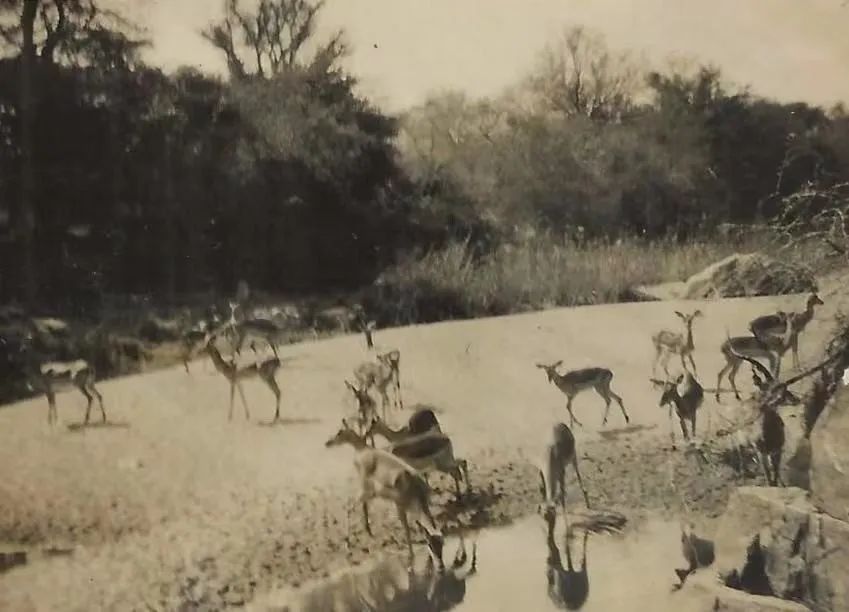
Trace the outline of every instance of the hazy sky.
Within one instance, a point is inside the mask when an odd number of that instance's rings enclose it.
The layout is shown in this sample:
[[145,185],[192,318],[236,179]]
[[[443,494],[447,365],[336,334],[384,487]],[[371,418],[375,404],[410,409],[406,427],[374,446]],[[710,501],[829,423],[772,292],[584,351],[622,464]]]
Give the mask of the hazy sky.
[[[320,27],[321,33],[344,27],[355,50],[348,66],[361,81],[363,91],[388,110],[396,110],[421,101],[429,92],[446,88],[460,88],[473,95],[494,95],[527,71],[542,45],[565,27],[580,24],[602,32],[613,49],[644,51],[651,60],[660,60],[672,52],[719,64],[728,79],[741,84],[750,84],[756,93],[784,100],[801,100],[828,105],[839,100],[849,101],[849,6],[842,0],[327,0]],[[113,0],[131,8],[130,13],[149,29],[154,46],[147,59],[168,69],[187,63],[208,70],[223,71],[223,61],[197,33],[204,25],[221,12],[222,0]]]

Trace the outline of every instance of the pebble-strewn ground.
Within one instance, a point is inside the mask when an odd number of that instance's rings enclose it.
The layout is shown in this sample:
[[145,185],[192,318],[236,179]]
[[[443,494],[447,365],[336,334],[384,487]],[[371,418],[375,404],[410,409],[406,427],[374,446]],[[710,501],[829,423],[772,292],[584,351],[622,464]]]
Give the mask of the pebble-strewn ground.
[[[367,558],[372,550],[403,547],[403,535],[392,508],[375,501],[372,512],[374,539],[366,537],[351,502],[355,492],[350,448],[326,450],[323,445],[352,404],[341,381],[366,353],[358,336],[285,347],[286,362],[278,378],[284,394],[282,425],[266,426],[272,412],[271,393],[254,380],[245,384],[252,420],[246,424],[238,400],[233,423],[226,422],[228,386],[207,361],[194,361],[190,375],[177,368],[101,383],[110,419],[107,427],[67,428],[82,419],[83,399],[71,393],[59,396],[61,427],[48,431],[43,398],[0,408],[0,552],[27,551],[29,562],[0,574],[0,610],[197,610],[239,605],[261,592],[313,578]],[[793,296],[699,303],[650,303],[589,307],[494,319],[390,330],[377,334],[377,343],[401,349],[405,413],[391,415],[400,424],[417,404],[432,406],[454,441],[456,454],[469,459],[473,494],[456,503],[450,479],[433,475],[436,517],[448,528],[500,523],[534,511],[538,500],[538,478],[531,465],[550,424],[565,417],[564,399],[533,363],[563,359],[565,368],[604,364],[615,372],[613,387],[624,398],[633,426],[626,428],[616,407],[604,432],[600,433],[603,401],[589,392],[575,400],[575,411],[585,428],[576,428],[583,475],[594,507],[619,510],[633,520],[652,514],[680,515],[683,509],[700,521],[720,513],[735,477],[728,466],[670,446],[667,411],[657,407],[658,394],[650,383],[652,330],[678,325],[672,311],[700,308],[707,314],[696,326],[697,365],[711,388],[722,363],[718,349],[727,328],[741,334],[752,317],[779,307],[791,308],[805,299]],[[802,362],[810,362],[831,328],[826,319],[839,302],[824,289],[827,310],[812,323],[802,343]],[[732,396],[725,394],[721,408],[709,396],[700,428],[716,430],[722,423],[719,412],[734,413]],[[572,475],[568,485],[573,504],[581,500]],[[751,389],[751,375],[741,370],[740,389]]]

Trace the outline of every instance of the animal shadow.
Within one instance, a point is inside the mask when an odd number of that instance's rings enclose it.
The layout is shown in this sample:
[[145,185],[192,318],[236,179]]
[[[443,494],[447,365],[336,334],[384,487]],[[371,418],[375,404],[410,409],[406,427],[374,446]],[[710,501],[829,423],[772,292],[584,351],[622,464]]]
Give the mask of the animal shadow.
[[260,427],[272,428],[278,426],[301,425],[321,423],[321,419],[315,418],[303,418],[295,417],[287,418],[283,417],[276,420],[260,421],[256,424]]
[[80,432],[89,429],[128,429],[131,427],[129,423],[124,421],[111,421],[107,420],[106,422],[96,421],[71,423],[67,425],[67,429],[71,432]]
[[657,424],[647,425],[635,424],[633,425],[627,425],[622,427],[600,430],[598,432],[603,439],[615,439],[627,435],[645,431],[650,431],[658,428]]
[[0,552],[0,574],[22,565],[26,565],[28,561],[28,556],[26,551],[14,551],[16,552],[6,553]]
[[464,491],[459,498],[452,495],[444,504],[438,518],[442,521],[455,522],[469,528],[476,529],[493,525],[491,511],[492,507],[496,505],[503,495],[492,489],[487,490],[481,489],[474,489],[470,491]]

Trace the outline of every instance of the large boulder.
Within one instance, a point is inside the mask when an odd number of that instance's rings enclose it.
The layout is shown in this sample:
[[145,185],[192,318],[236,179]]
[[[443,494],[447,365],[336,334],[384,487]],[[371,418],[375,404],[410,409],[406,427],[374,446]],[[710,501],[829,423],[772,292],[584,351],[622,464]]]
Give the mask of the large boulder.
[[849,583],[845,580],[849,573],[849,523],[818,512],[805,491],[795,488],[742,487],[733,492],[714,539],[717,555],[716,568],[724,584],[756,594],[810,602],[818,609],[826,609],[835,612],[849,612]]
[[697,299],[790,294],[816,291],[817,287],[815,279],[810,271],[798,266],[779,261],[760,253],[731,255],[690,277],[683,288],[682,297],[686,299]]
[[814,504],[823,512],[841,520],[849,520],[849,387],[842,385],[828,402],[825,409],[816,422],[811,434],[811,452],[810,487]]
[[[769,596],[755,595],[723,586],[714,576],[707,573],[701,573],[688,580],[685,592],[688,598],[701,604],[698,609],[706,611],[741,612],[810,612],[810,608],[799,603]],[[696,609],[695,607],[684,605],[683,609]]]

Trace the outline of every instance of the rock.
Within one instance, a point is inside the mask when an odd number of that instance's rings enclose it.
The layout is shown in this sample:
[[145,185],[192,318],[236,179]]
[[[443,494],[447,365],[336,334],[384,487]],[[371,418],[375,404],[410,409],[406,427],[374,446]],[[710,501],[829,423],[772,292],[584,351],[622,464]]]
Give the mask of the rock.
[[724,586],[713,576],[707,573],[694,575],[688,582],[682,594],[702,603],[700,608],[706,612],[711,611],[740,612],[810,612],[810,608],[799,603],[768,596],[754,595]]
[[810,484],[813,502],[823,512],[841,520],[849,520],[849,388],[841,386],[828,402],[824,411],[818,418],[811,434],[811,457]]
[[717,553],[716,567],[724,584],[765,595],[812,602],[818,608],[839,612],[849,612],[849,586],[845,579],[849,574],[849,523],[818,512],[804,490],[796,488],[741,487],[732,494],[714,539]]
[[790,486],[808,490],[810,489],[810,470],[812,454],[812,447],[810,439],[803,437],[799,439],[794,452],[788,459],[785,464],[785,473],[784,478],[786,483]]
[[812,274],[803,268],[775,260],[761,253],[731,255],[690,277],[686,282],[682,294],[683,299],[696,299],[790,294],[817,291],[817,286]]

